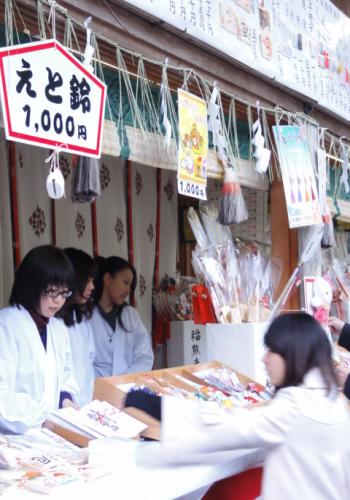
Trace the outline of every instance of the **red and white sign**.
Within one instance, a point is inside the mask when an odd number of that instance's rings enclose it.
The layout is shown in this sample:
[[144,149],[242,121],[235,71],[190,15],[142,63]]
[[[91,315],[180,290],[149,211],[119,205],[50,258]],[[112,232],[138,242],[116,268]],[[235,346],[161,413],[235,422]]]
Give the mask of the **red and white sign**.
[[0,51],[0,90],[4,122],[7,139],[53,149],[60,146],[73,153],[93,157],[100,157],[106,92],[106,85],[92,74],[56,40],[51,40],[3,48]]

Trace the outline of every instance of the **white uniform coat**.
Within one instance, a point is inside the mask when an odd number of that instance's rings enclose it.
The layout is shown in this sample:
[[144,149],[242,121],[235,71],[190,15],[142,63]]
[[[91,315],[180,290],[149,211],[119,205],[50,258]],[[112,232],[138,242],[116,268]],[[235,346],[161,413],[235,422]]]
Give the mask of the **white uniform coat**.
[[47,348],[46,352],[43,345],[35,323],[28,311],[24,308],[8,307],[0,310],[0,432],[21,433],[32,427],[41,426],[49,412],[58,408],[60,392],[65,390],[75,397],[77,390],[76,384],[72,373],[71,354],[68,331],[62,322],[54,318],[50,318],[47,328]]
[[267,500],[345,500],[350,498],[350,421],[348,403],[341,394],[335,399],[326,398],[323,382],[317,369],[309,371],[303,386],[281,389],[270,403],[264,407],[248,409],[238,409],[224,415],[214,425],[206,425],[200,412],[198,405],[171,397],[162,398],[162,438],[163,444],[162,455],[165,460],[173,463],[198,462],[204,463],[208,462],[228,460],[228,450],[243,448],[259,448],[266,451],[262,490],[262,497]]
[[72,361],[75,377],[78,387],[77,403],[81,407],[92,401],[95,376],[94,366],[95,348],[92,326],[89,320],[84,317],[80,323],[76,323],[72,326],[68,328],[70,339],[72,355]]
[[117,319],[115,333],[102,317],[97,307],[94,309],[93,314],[90,320],[94,336],[96,352],[94,364],[96,377],[103,377],[151,370],[153,363],[153,354],[150,337],[137,312],[132,306],[127,306],[123,309],[122,316],[122,321],[127,331],[123,330],[120,326]]

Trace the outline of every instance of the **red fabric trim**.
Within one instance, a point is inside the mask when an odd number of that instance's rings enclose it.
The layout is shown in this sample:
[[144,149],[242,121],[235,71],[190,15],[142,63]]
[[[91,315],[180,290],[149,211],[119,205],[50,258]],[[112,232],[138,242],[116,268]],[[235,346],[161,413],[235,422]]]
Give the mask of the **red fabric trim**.
[[91,215],[92,231],[92,235],[93,255],[95,256],[99,255],[98,242],[98,235],[97,222],[96,201],[91,202]]
[[[57,242],[56,222],[56,212],[55,207],[56,209],[55,200],[53,199],[51,199],[51,204],[50,202],[51,210],[51,244],[55,246],[56,246]],[[53,150],[49,150],[49,151],[50,156],[53,152]]]
[[[128,236],[128,260],[130,264],[134,266],[134,254],[133,231],[133,227],[132,204],[132,164],[130,160],[126,160],[127,184],[127,226],[128,232],[127,230]],[[130,295],[130,304],[135,306],[135,297],[133,291]]]
[[202,500],[251,500],[255,499],[260,495],[263,469],[261,467],[250,469],[217,482],[212,486],[204,496]]
[[56,246],[57,241],[56,230],[56,216],[55,205],[55,201],[53,198],[51,201],[51,239],[52,245]]
[[159,315],[155,312],[156,316],[155,325],[153,331],[153,344],[155,345],[159,345],[163,344],[168,340],[170,339],[170,319],[165,315]]
[[15,269],[17,269],[21,261],[20,244],[19,218],[18,211],[18,204],[17,183],[16,160],[16,147],[14,142],[9,142],[9,162],[10,184],[11,211],[12,225],[13,252]]
[[156,219],[156,227],[155,250],[155,258],[154,281],[154,287],[158,288],[159,284],[159,269],[160,247],[160,229],[161,207],[161,179],[162,181],[161,172],[162,174],[160,167],[157,170],[157,196]]

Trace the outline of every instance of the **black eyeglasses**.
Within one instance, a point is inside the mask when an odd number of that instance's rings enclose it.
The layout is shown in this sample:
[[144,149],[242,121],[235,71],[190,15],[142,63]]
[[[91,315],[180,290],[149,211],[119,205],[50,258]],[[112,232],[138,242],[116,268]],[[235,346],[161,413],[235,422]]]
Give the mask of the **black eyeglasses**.
[[49,289],[45,290],[46,297],[47,296],[51,298],[57,298],[60,296],[65,299],[69,298],[72,294],[73,292],[70,290],[66,290],[60,291],[53,289]]

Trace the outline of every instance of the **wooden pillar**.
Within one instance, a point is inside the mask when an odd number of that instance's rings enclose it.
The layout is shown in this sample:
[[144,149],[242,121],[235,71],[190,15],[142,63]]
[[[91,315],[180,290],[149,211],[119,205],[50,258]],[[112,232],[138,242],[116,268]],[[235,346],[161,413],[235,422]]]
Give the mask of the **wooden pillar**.
[[16,271],[21,262],[20,241],[19,217],[18,208],[17,178],[16,165],[16,146],[14,142],[8,140],[9,168],[11,209],[12,229],[13,252],[14,262],[14,267]]
[[[272,245],[271,252],[272,256],[281,260],[282,264],[282,272],[280,282],[275,294],[275,300],[278,298],[297,264],[298,254],[298,235],[295,229],[291,230],[289,229],[287,212],[283,187],[282,182],[278,180],[276,175],[276,180],[272,183],[270,204],[271,224],[271,237]],[[289,299],[286,304],[286,309],[298,309],[300,306],[299,293],[294,293]]]

